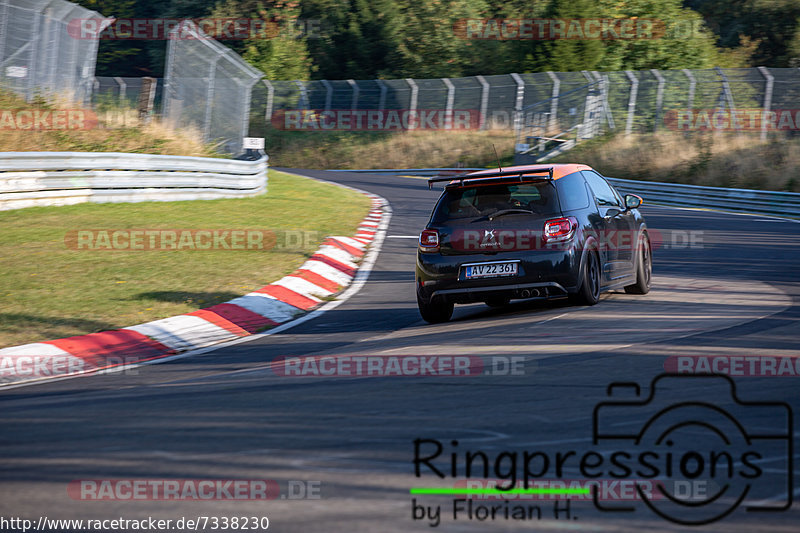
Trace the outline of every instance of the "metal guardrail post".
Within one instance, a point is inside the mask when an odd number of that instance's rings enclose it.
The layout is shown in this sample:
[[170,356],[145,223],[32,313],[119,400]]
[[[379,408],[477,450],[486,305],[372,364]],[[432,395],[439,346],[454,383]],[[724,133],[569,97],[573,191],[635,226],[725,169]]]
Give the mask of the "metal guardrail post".
[[[5,59],[5,55],[6,43],[8,35],[9,13],[9,6],[7,0],[0,0],[0,65],[1,67]],[[2,77],[3,73],[0,73],[0,77]]]
[[75,97],[79,89],[79,85],[76,77],[83,75],[83,68],[78,69],[78,66],[81,62],[79,57],[79,47],[80,39],[71,39],[70,62],[72,65],[73,74],[69,78],[71,86],[70,85],[70,90]]
[[216,65],[223,54],[219,54],[209,63],[208,80],[209,78],[206,100],[206,106],[204,118],[203,137],[204,141],[208,142],[209,140],[211,124],[211,119],[215,86],[215,77]]
[[632,71],[626,69],[625,73],[630,83],[630,88],[628,104],[628,113],[626,123],[625,134],[626,136],[631,134],[636,107],[639,81]]
[[383,111],[385,107],[386,101],[387,91],[387,87],[383,80],[377,79],[376,78],[376,82],[380,89],[380,93],[378,107],[378,111]]
[[310,105],[307,88],[305,84],[300,80],[294,80],[294,82],[298,88],[300,92],[300,99],[297,106],[301,109],[309,109]]
[[28,86],[26,90],[25,98],[28,103],[32,100],[37,68],[38,68],[38,47],[39,41],[42,37],[39,29],[40,27],[41,20],[45,15],[42,13],[37,13],[35,17],[32,33],[33,38],[30,42],[31,47],[30,51],[28,67]]
[[614,131],[615,127],[615,123],[608,101],[608,96],[609,78],[607,74],[602,75],[597,71],[592,71],[593,76],[600,82],[601,90],[601,104],[609,129]]
[[481,84],[480,114],[479,119],[479,129],[483,131],[486,127],[486,118],[488,110],[488,104],[490,85],[483,76],[479,75],[474,78]]
[[244,111],[241,114],[241,137],[233,142],[237,145],[237,151],[240,152],[243,150],[243,139],[249,136],[249,110],[251,109],[252,95],[253,89],[258,82],[260,78],[251,78],[246,84],[246,88],[244,89],[243,108]]
[[662,115],[663,107],[663,99],[665,80],[657,69],[650,69],[650,71],[658,81],[656,104],[656,110],[654,128],[654,132],[658,131]]
[[692,73],[690,69],[682,69],[682,71],[689,81],[688,97],[687,102],[687,111],[691,111],[694,105],[694,101],[696,85],[696,80]]
[[524,96],[524,92],[525,84],[523,79],[516,73],[511,73],[510,75],[514,80],[517,86],[516,91],[514,119],[514,129],[515,137],[519,138],[520,133],[522,129],[522,121],[523,123],[522,111]]
[[[170,118],[170,102],[172,98],[173,87],[172,86],[171,81],[174,74],[174,60],[175,50],[174,41],[171,36],[182,27],[184,23],[180,23],[176,28],[169,32],[168,36],[166,61],[164,75],[163,101],[162,104],[162,117],[166,119]],[[176,126],[179,124],[173,124]]]
[[119,87],[119,102],[120,106],[125,106],[126,92],[127,84],[123,81],[121,77],[114,77],[113,79],[116,81]]
[[761,141],[765,141],[767,137],[767,127],[766,114],[771,110],[774,81],[774,77],[770,73],[767,67],[761,66],[758,69],[765,79],[765,92],[763,104],[761,131],[760,137]]
[[418,102],[418,86],[414,80],[410,78],[405,79],[411,90],[411,95],[409,108],[408,113],[408,130],[413,130],[416,126],[417,100]]
[[354,79],[348,79],[347,82],[351,86],[352,92],[351,106],[351,110],[358,110],[358,99],[360,90]]
[[714,69],[720,77],[722,82],[723,91],[726,98],[728,107],[732,112],[735,108],[735,104],[729,81],[726,75],[723,70],[719,67],[715,67]]
[[553,131],[558,131],[558,124],[557,117],[559,101],[560,81],[556,73],[549,71],[547,73],[553,84],[551,95],[551,99],[549,123],[548,127]]
[[270,123],[272,119],[274,98],[274,92],[275,90],[273,85],[268,79],[262,80],[264,84],[267,89],[267,98],[265,114],[265,119],[266,123]]
[[453,110],[455,91],[455,87],[453,83],[447,78],[441,78],[442,82],[444,83],[447,88],[447,96],[445,112],[444,126],[446,130],[452,129],[453,115]]
[[330,111],[331,107],[333,88],[331,84],[328,80],[320,80],[320,81],[326,89],[326,94],[324,107],[324,111]]

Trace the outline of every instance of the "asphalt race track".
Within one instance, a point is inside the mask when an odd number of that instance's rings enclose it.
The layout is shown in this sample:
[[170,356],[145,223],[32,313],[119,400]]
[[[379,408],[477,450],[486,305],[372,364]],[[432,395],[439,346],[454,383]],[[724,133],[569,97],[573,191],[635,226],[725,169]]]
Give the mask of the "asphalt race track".
[[[452,322],[431,327],[419,318],[412,285],[416,240],[438,195],[422,179],[296,170],[300,173],[368,190],[389,200],[393,213],[382,250],[365,286],[353,298],[331,311],[283,332],[220,348],[207,354],[115,373],[0,391],[0,516],[58,519],[269,517],[271,532],[539,531],[798,531],[799,504],[778,512],[749,512],[735,502],[744,489],[733,483],[711,506],[670,515],[681,518],[730,509],[731,515],[703,527],[688,528],[657,515],[617,485],[607,484],[606,505],[631,505],[631,512],[601,512],[585,497],[572,500],[567,513],[564,500],[506,500],[512,505],[538,507],[542,516],[523,520],[504,517],[504,500],[477,500],[475,506],[497,507],[494,519],[475,512],[471,520],[460,496],[410,495],[411,487],[454,487],[464,476],[463,452],[481,450],[489,459],[490,475],[470,478],[508,479],[510,470],[522,474],[522,452],[542,452],[532,470],[543,465],[544,458],[575,451],[557,477],[551,460],[548,479],[587,480],[575,457],[598,449],[586,464],[608,459],[614,448],[631,450],[633,445],[593,441],[595,406],[606,400],[611,382],[637,382],[645,398],[652,380],[680,356],[726,357],[734,374],[760,357],[784,358],[786,376],[733,376],[740,404],[734,401],[725,378],[716,386],[695,378],[679,378],[659,391],[659,402],[705,401],[727,411],[739,423],[710,421],[730,437],[722,447],[734,457],[733,469],[742,470],[741,446],[764,446],[754,463],[759,467],[744,501],[775,507],[800,496],[790,459],[797,463],[798,453],[787,445],[800,434],[800,364],[800,319],[800,223],[754,216],[643,206],[648,225],[657,233],[652,291],[647,295],[605,294],[595,307],[573,307],[564,302],[521,302],[499,311],[481,305],[457,306]],[[472,356],[469,376],[337,377],[286,377],[276,370],[278,356],[377,355]],[[154,501],[150,499],[87,501],[74,489],[81,480],[275,480],[281,492],[274,500]],[[613,397],[628,403],[601,420],[603,435],[639,431],[648,419],[631,386],[615,389]],[[717,449],[698,424],[677,428],[681,446]],[[446,477],[442,480],[424,463],[415,477],[415,438],[426,456],[433,455],[434,439],[442,444],[442,454],[432,461]],[[718,478],[708,480],[704,470],[690,487],[698,498],[725,488]],[[700,459],[696,456],[681,466],[696,473]],[[450,452],[457,454],[457,476],[451,476]],[[506,468],[513,453],[519,454],[515,468]],[[602,472],[591,479],[615,481]]]

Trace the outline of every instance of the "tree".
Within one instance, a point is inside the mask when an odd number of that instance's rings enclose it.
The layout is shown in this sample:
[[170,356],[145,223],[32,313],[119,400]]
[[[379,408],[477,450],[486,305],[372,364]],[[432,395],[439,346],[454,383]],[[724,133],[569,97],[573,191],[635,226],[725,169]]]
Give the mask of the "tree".
[[222,41],[241,54],[246,61],[265,74],[268,79],[277,80],[310,79],[311,63],[306,44],[306,36],[299,32],[297,24],[300,13],[299,2],[292,0],[275,0],[264,2],[257,0],[227,0],[212,11],[212,17],[223,18],[247,18],[266,22],[267,31],[260,35],[255,35],[242,41]]

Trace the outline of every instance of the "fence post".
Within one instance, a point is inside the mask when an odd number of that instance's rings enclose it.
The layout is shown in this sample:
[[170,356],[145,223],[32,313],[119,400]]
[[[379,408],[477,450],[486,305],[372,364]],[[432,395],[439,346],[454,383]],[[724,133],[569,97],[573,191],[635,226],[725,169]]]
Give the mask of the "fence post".
[[767,67],[761,66],[758,69],[764,77],[766,81],[765,93],[763,103],[761,134],[760,138],[762,141],[766,140],[767,134],[767,128],[766,113],[771,110],[774,78],[770,73]]
[[480,131],[486,129],[486,115],[488,111],[488,103],[490,87],[489,83],[485,79],[482,75],[477,75],[476,79],[480,84],[482,88],[481,91],[480,107],[479,126]]
[[[92,40],[90,44],[90,51],[88,52],[86,62],[91,64],[92,77],[96,71],[98,49],[99,47],[100,35],[108,26],[112,24],[115,19],[113,18],[103,18],[100,22]],[[93,85],[90,80],[86,79],[87,90],[84,105],[90,105],[91,103],[93,90],[92,91]]]
[[447,88],[447,96],[445,112],[444,124],[444,128],[448,130],[452,129],[453,111],[454,100],[455,92],[455,87],[453,83],[447,78],[441,78],[441,79]]
[[[9,8],[7,0],[0,0],[0,66],[3,65],[5,58],[5,51],[8,32],[9,16]],[[4,74],[0,73],[0,78],[4,77]]]
[[654,132],[658,132],[659,124],[661,119],[663,102],[663,96],[665,80],[657,69],[650,69],[650,71],[653,75],[658,81],[657,93],[656,100],[656,111],[654,127]]
[[269,80],[265,79],[263,81],[267,89],[267,98],[265,114],[265,121],[267,124],[271,123],[272,116],[273,112],[274,92],[274,86]]
[[553,131],[557,131],[557,115],[559,102],[560,84],[560,80],[555,72],[549,71],[547,73],[553,83],[553,86],[551,94],[551,101],[549,122],[549,126]]
[[125,82],[123,81],[121,77],[114,77],[113,79],[118,83],[119,89],[119,105],[124,107],[126,96],[126,90],[127,86]]
[[[173,75],[175,48],[174,41],[172,38],[173,33],[183,26],[186,23],[182,22],[177,27],[168,33],[167,38],[167,48],[166,61],[164,73],[164,80],[162,108],[162,116],[164,120],[170,119],[171,106],[170,102],[172,98],[171,94],[173,90],[172,84],[170,83]],[[178,126],[177,122],[173,126]]]
[[[70,77],[70,82],[71,86],[70,89],[75,99],[76,99],[79,89],[79,81],[83,75],[83,67],[86,63],[82,63],[79,57],[78,58],[79,52],[78,46],[80,41],[77,39],[70,39],[71,43],[71,48],[70,55],[73,73]],[[78,65],[81,65],[80,72],[78,72],[79,68]]]
[[35,37],[31,41],[31,46],[29,60],[29,65],[27,73],[28,77],[28,85],[25,98],[28,103],[32,100],[36,69],[38,68],[37,59],[39,39],[41,37],[39,28],[40,26],[41,18],[45,15],[42,13],[36,13],[33,29],[31,35]]
[[378,85],[380,89],[380,93],[378,107],[378,111],[383,111],[385,107],[387,91],[387,87],[385,83],[380,78],[375,80]]
[[522,128],[522,111],[524,95],[524,90],[525,84],[521,77],[516,73],[511,73],[510,75],[514,80],[517,86],[516,92],[514,116],[514,127],[515,137],[518,138]]
[[320,80],[323,85],[326,89],[326,94],[324,107],[324,111],[330,111],[332,98],[333,89],[331,83],[327,80]]
[[625,73],[630,83],[630,89],[628,105],[628,114],[626,122],[625,135],[627,136],[631,134],[636,107],[639,81],[632,71],[626,69]]
[[412,78],[406,78],[405,80],[411,89],[411,95],[409,108],[407,116],[408,116],[408,130],[412,130],[415,129],[416,123],[417,102],[418,96],[418,86]]
[[730,110],[733,111],[735,107],[735,104],[729,82],[725,74],[720,67],[715,67],[715,70],[720,77],[722,81],[723,92]]
[[145,124],[149,123],[152,117],[153,106],[157,84],[157,78],[145,77],[142,80],[143,84],[139,95],[138,104],[138,114],[140,121]]
[[260,78],[254,77],[246,83],[245,91],[242,108],[242,113],[241,134],[240,138],[235,141],[237,143],[238,151],[240,152],[244,151],[243,144],[243,139],[249,136],[249,116],[252,100],[252,91],[254,86],[256,85]]
[[598,71],[593,71],[594,76],[601,82],[601,93],[603,110],[610,130],[615,130],[616,128],[615,123],[608,100],[608,95],[610,82],[607,74],[601,75]]
[[209,64],[209,70],[208,74],[209,78],[209,82],[206,99],[206,106],[204,119],[203,136],[204,141],[208,143],[209,139],[211,122],[212,107],[214,94],[215,78],[215,74],[216,66],[222,54],[218,54]]
[[298,103],[298,108],[306,110],[310,108],[310,104],[306,85],[300,80],[294,80],[294,82],[297,86],[300,92],[300,99]]
[[351,87],[352,91],[351,110],[355,110],[358,109],[358,102],[359,94],[360,90],[356,83],[353,79],[348,79],[347,82]]
[[682,69],[682,71],[689,80],[689,85],[687,107],[687,111],[691,112],[693,108],[694,104],[694,100],[696,84],[696,80],[692,73],[689,69]]

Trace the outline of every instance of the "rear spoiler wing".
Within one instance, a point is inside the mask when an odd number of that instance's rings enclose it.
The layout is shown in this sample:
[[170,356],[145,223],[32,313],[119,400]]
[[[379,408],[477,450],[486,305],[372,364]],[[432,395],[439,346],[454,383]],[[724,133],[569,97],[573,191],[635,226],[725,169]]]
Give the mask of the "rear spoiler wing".
[[519,182],[543,180],[541,179],[553,180],[553,167],[531,170],[500,170],[496,172],[486,173],[479,175],[466,174],[447,177],[437,177],[428,179],[428,186],[431,190],[434,183],[445,182],[458,181],[460,186],[464,186],[465,182],[472,183],[490,181],[506,181],[516,176]]

